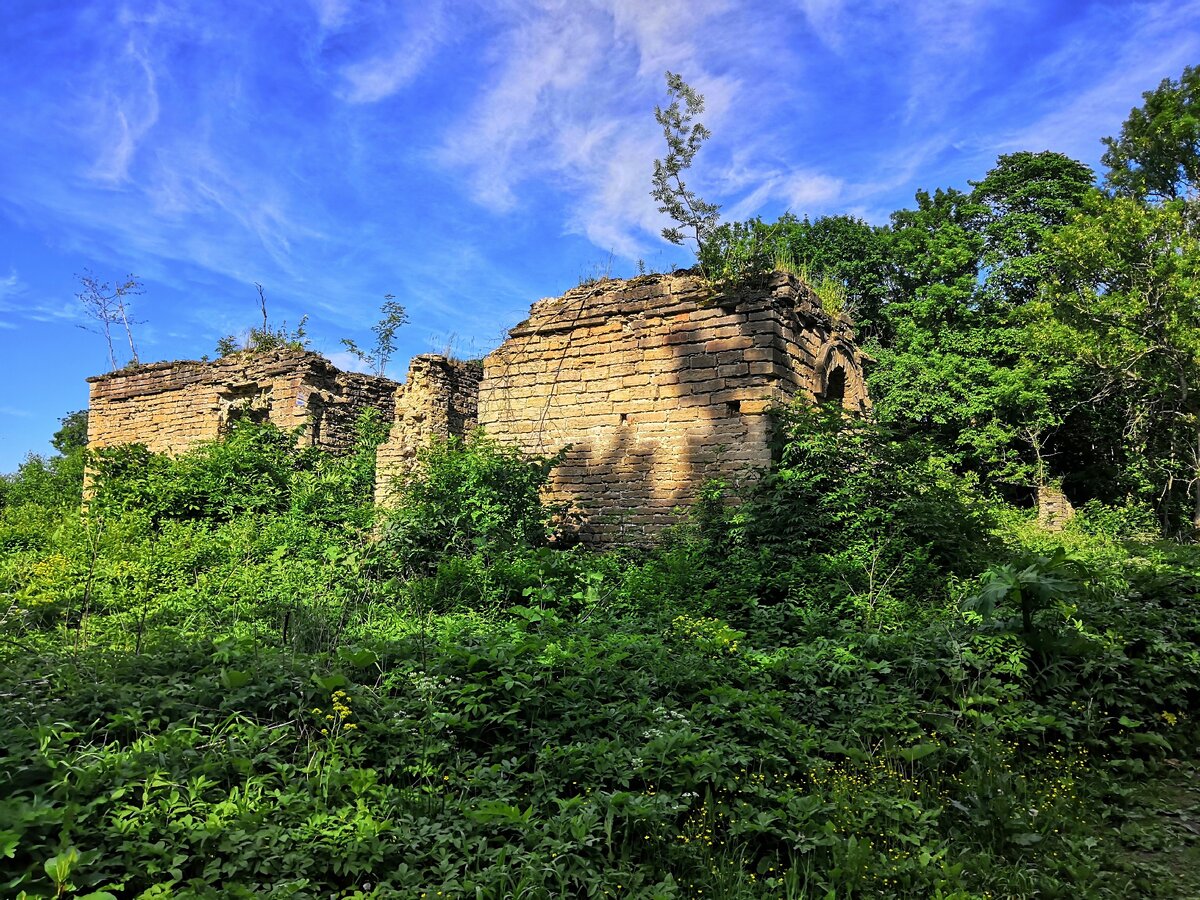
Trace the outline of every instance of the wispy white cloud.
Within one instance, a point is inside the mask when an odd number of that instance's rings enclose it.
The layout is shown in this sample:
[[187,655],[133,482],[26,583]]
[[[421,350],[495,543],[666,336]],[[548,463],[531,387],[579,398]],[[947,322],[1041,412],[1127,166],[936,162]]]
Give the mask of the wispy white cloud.
[[21,418],[27,418],[33,415],[30,411],[10,406],[0,405],[0,415]]
[[70,302],[49,300],[37,297],[34,292],[15,269],[10,268],[9,273],[0,278],[0,312],[5,318],[0,320],[0,328],[15,329],[19,320],[43,322],[79,320],[80,316],[78,306]]
[[313,9],[317,16],[320,26],[324,29],[334,29],[341,25],[347,18],[351,9],[351,0],[310,0]]
[[[1132,107],[1141,104],[1141,95],[1167,77],[1177,78],[1182,69],[1200,59],[1200,29],[1185,26],[1200,23],[1199,0],[1159,0],[1134,4],[1120,10],[1099,9],[1077,37],[1042,60],[1018,83],[1021,94],[1055,98],[1035,120],[1014,128],[1001,126],[984,140],[998,151],[1051,149],[1086,158],[1095,157],[1101,136],[1115,134]],[[1072,83],[1081,81],[1085,84],[1077,89]],[[1014,122],[1012,117],[1003,117],[1006,123]]]
[[[744,86],[735,75],[714,71],[725,55],[733,53],[748,61],[767,48],[751,36],[762,24],[726,0],[687,3],[677,0],[647,6],[628,0],[594,0],[588,3],[566,3],[544,0],[498,20],[499,33],[487,58],[496,71],[491,84],[464,118],[448,130],[437,157],[444,164],[466,174],[474,201],[497,213],[511,213],[522,203],[521,184],[537,185],[523,200],[527,203],[550,187],[564,208],[567,230],[630,259],[659,244],[657,235],[665,221],[649,194],[650,161],[664,153],[661,134],[651,114],[654,104],[664,102],[663,72],[680,71],[706,99],[704,122],[717,132],[727,120],[745,114]],[[694,183],[719,192],[726,185],[696,172]]]
[[344,82],[343,97],[351,103],[373,103],[390,97],[408,85],[421,73],[448,35],[449,25],[442,2],[429,2],[418,7],[397,31],[392,46],[369,57],[346,65],[339,72]]

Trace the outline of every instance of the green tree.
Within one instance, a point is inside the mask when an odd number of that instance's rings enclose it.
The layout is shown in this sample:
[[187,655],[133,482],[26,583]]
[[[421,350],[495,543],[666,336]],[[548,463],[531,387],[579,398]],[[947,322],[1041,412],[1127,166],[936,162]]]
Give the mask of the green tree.
[[804,268],[815,283],[827,277],[844,285],[847,313],[855,320],[861,340],[880,339],[884,307],[888,294],[887,275],[890,263],[886,232],[850,215],[840,215],[800,220],[785,214],[776,225],[778,243],[788,256]]
[[1186,67],[1179,81],[1164,79],[1157,88],[1143,93],[1144,105],[1132,109],[1118,137],[1101,139],[1108,149],[1101,159],[1108,168],[1106,182],[1113,192],[1121,196],[1167,201],[1194,195],[1200,182],[1200,66]]
[[1040,153],[1022,152],[1001,156],[982,181],[971,182],[980,217],[975,226],[983,238],[982,268],[984,279],[976,297],[993,338],[993,362],[990,397],[998,412],[997,435],[1005,432],[1012,472],[1029,471],[1032,483],[1043,487],[1052,477],[1049,455],[1057,453],[1058,432],[1070,414],[1080,408],[1088,395],[1074,358],[1054,351],[1054,345],[1040,340],[1037,313],[1028,308],[1039,296],[1054,265],[1048,238],[1077,215],[1094,183],[1094,174],[1087,166],[1061,154],[1046,151]]
[[1078,213],[1095,180],[1094,173],[1085,165],[1061,154],[1047,151],[1039,153],[1023,152],[1000,156],[995,167],[981,181],[973,182],[973,200],[981,206],[978,227],[984,239],[982,263],[987,275],[985,295],[998,307],[1016,307],[1036,299],[1052,265],[1046,250],[1046,238],[1052,231],[1065,225]]
[[975,300],[983,242],[973,225],[981,212],[970,196],[954,189],[917,193],[917,208],[893,213],[887,240],[891,268],[888,273],[890,296],[882,329],[888,338],[879,349],[871,384],[881,422],[905,432],[919,431],[932,437],[956,466],[979,468],[979,441],[963,435],[970,425],[990,421],[993,409],[984,387],[990,382],[992,339]]
[[886,300],[880,308],[878,363],[871,380],[881,420],[902,429],[931,435],[956,469],[977,471],[988,483],[1014,496],[1060,475],[1051,464],[1052,441],[1067,415],[1083,400],[1076,358],[1038,340],[1036,300],[1053,263],[1046,242],[1078,209],[1092,182],[1091,172],[1081,164],[1055,153],[1020,153],[1002,156],[969,195],[952,189],[917,193],[917,209],[897,211],[884,238],[890,271]]
[[1055,314],[1068,327],[1057,336],[1090,370],[1097,383],[1093,401],[1120,409],[1126,464],[1143,469],[1148,489],[1161,496],[1164,523],[1172,526],[1171,506],[1192,496],[1186,519],[1200,533],[1200,235],[1185,203],[1178,200],[1151,207],[1128,197],[1107,198],[1097,192],[1087,200],[1086,213],[1052,238],[1057,267],[1048,292]]
[[66,455],[75,450],[86,448],[88,441],[88,410],[79,410],[69,413],[60,420],[60,427],[51,438],[51,444],[58,453]]
[[381,309],[381,318],[371,329],[376,336],[375,346],[369,351],[363,351],[352,339],[344,338],[341,342],[349,352],[369,367],[376,375],[384,376],[387,364],[396,350],[395,336],[400,327],[409,321],[405,308],[395,300],[394,294],[386,294]]
[[668,71],[666,75],[667,89],[671,102],[666,108],[655,106],[655,118],[662,128],[667,145],[666,158],[654,160],[652,197],[659,202],[658,212],[667,214],[677,225],[663,229],[662,237],[673,244],[682,245],[686,237],[694,241],[698,255],[719,222],[719,206],[704,201],[683,182],[682,173],[690,167],[698,150],[711,133],[702,123],[692,120],[704,111],[704,99],[678,75]]

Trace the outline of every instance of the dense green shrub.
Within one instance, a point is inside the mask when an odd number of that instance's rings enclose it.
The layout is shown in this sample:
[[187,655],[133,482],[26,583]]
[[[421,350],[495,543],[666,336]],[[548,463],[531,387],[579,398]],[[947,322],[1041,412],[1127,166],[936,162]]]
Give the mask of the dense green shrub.
[[545,507],[539,495],[556,460],[552,458],[527,458],[518,451],[478,434],[466,441],[455,438],[436,442],[420,455],[420,467],[395,498],[396,510],[383,522],[380,557],[391,570],[426,574],[435,570],[442,559],[479,553],[488,559],[511,551],[546,545],[553,533],[554,519],[563,512]]
[[46,508],[60,508],[79,505],[82,494],[84,463],[84,453],[80,448],[63,455],[44,457],[31,454],[13,474],[0,476],[0,510],[28,505]]

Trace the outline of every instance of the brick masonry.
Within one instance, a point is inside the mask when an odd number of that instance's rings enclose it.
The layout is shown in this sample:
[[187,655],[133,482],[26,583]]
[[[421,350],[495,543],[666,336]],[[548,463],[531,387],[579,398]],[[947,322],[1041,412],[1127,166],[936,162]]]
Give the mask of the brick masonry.
[[376,502],[384,506],[391,502],[397,488],[415,467],[418,452],[436,437],[465,436],[476,428],[479,385],[482,375],[481,363],[451,360],[441,355],[423,355],[412,358],[405,383],[396,387],[394,399],[395,418],[388,440],[379,447],[376,459]]
[[673,521],[708,479],[721,478],[734,483],[754,477],[770,462],[772,431],[768,410],[796,396],[862,410],[870,404],[850,321],[826,316],[810,289],[795,277],[776,273],[760,289],[714,295],[702,279],[687,272],[599,282],[535,304],[530,314],[482,364],[423,354],[412,359],[405,383],[339,370],[318,354],[292,349],[258,353],[239,353],[211,362],[159,363],[90,378],[89,447],[141,442],[153,451],[175,454],[222,435],[238,417],[270,421],[285,429],[305,426],[301,441],[341,454],[354,446],[356,420],[368,408],[377,409],[393,425],[377,456],[376,500],[385,506],[413,470],[419,450],[436,437],[467,434],[479,425],[491,436],[532,453],[552,455],[567,447],[564,462],[552,472],[551,499],[570,502],[583,517],[580,537],[595,543],[646,543]]
[[90,378],[89,447],[93,449],[138,442],[155,452],[177,454],[206,441],[218,439],[239,417],[271,422],[285,429],[306,426],[301,441],[335,452],[346,452],[354,445],[356,420],[368,408],[376,408],[387,422],[393,418],[396,383],[386,378],[340,371],[321,355],[303,350],[286,349],[259,353],[236,353],[212,362],[187,361],[155,363]]
[[850,323],[825,316],[810,288],[792,276],[777,274],[760,290],[713,296],[703,280],[687,272],[597,283],[535,304],[528,319],[512,330],[507,341],[485,359],[479,394],[479,423],[490,436],[519,444],[526,452],[552,454],[569,445],[566,460],[552,472],[552,498],[572,502],[584,516],[583,539],[601,543],[645,543],[678,518],[677,509],[690,503],[703,483],[716,477],[735,482],[752,477],[770,462],[771,426],[767,411],[794,396],[839,402],[848,409],[865,409],[869,401]]

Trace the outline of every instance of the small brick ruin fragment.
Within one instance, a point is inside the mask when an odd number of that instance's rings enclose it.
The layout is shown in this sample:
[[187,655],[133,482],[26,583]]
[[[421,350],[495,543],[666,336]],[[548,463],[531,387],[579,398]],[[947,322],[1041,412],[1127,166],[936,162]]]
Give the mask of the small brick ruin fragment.
[[238,418],[269,421],[285,429],[305,426],[301,441],[341,454],[354,447],[356,421],[366,409],[376,409],[393,425],[377,456],[376,502],[387,506],[431,439],[467,435],[478,426],[492,437],[530,453],[553,455],[567,447],[562,464],[551,473],[550,500],[570,502],[583,518],[579,537],[588,542],[640,544],[651,541],[712,478],[734,483],[754,477],[770,462],[772,431],[768,410],[795,397],[861,411],[870,404],[863,376],[863,360],[848,320],[825,315],[813,291],[797,278],[777,272],[760,288],[716,294],[702,278],[688,272],[598,282],[534,304],[531,313],[481,365],[428,354],[413,358],[404,384],[380,377],[340,371],[318,354],[296,349],[234,354],[212,362],[157,363],[90,378],[89,447],[141,442],[153,451],[176,454],[223,435]]
[[396,386],[394,401],[395,417],[388,439],[377,449],[375,502],[385,506],[392,502],[397,489],[416,466],[418,452],[429,445],[434,438],[465,437],[476,429],[479,386],[483,371],[480,363],[452,360],[443,356],[430,354],[413,357],[405,383]]
[[1044,485],[1037,488],[1037,496],[1038,524],[1043,528],[1049,531],[1062,531],[1070,520],[1074,518],[1075,512],[1074,507],[1060,487],[1052,485]]

